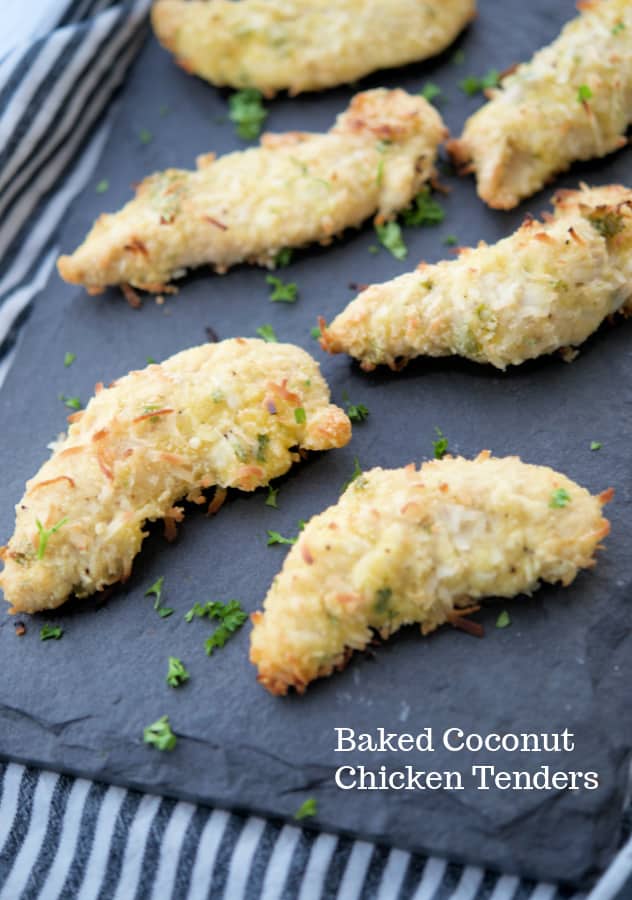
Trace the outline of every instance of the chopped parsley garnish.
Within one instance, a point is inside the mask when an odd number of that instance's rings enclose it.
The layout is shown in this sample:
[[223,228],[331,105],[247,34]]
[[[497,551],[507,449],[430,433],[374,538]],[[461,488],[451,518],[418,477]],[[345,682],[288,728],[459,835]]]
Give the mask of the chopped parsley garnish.
[[456,65],[460,65],[464,63],[465,59],[465,54],[462,49],[458,49],[452,56],[450,61]]
[[593,451],[597,451],[601,449],[602,447],[602,443],[598,441],[591,441],[590,446],[590,450]]
[[296,543],[298,537],[290,538],[286,538],[277,531],[271,530],[267,530],[268,539],[267,542],[267,546],[272,546],[277,544],[284,545],[292,545]]
[[345,390],[343,393],[343,400],[347,408],[347,414],[350,420],[355,423],[365,421],[369,415],[369,409],[363,404],[351,404],[349,401],[349,397]]
[[220,619],[221,623],[213,633],[205,642],[205,649],[208,656],[212,655],[214,649],[223,647],[233,633],[241,627],[247,619],[247,615],[237,600],[231,600],[226,604],[216,602],[206,605],[207,614],[211,617]]
[[504,628],[508,627],[511,623],[509,614],[506,610],[502,610],[498,616],[496,622],[496,628]]
[[305,800],[294,815],[294,818],[297,822],[306,818],[313,817],[317,814],[317,802],[315,798],[312,797]]
[[419,93],[429,102],[431,102],[442,94],[441,88],[436,84],[431,82],[427,82]]
[[496,69],[491,69],[483,77],[468,76],[459,82],[459,86],[468,96],[472,96],[480,92],[497,86],[500,79],[500,74]]
[[109,188],[109,183],[108,179],[101,179],[97,184],[94,191],[98,194],[102,194],[106,192]]
[[375,229],[378,238],[381,244],[398,260],[403,260],[407,255],[407,248],[402,236],[400,225],[395,221],[391,221],[380,225],[376,224]]
[[262,95],[260,91],[250,88],[233,93],[229,100],[229,118],[236,126],[239,137],[245,140],[254,140],[259,136],[263,124],[268,114],[262,103]]
[[446,246],[455,246],[458,244],[458,240],[456,236],[452,235],[446,235],[443,239],[443,244]]
[[296,424],[305,424],[306,420],[306,415],[304,407],[297,407],[294,411],[294,416]]
[[404,224],[408,226],[432,226],[442,223],[445,217],[445,213],[441,206],[431,197],[430,190],[426,185],[415,197],[412,204],[409,208],[404,210],[401,217]]
[[571,495],[563,488],[557,488],[552,494],[549,503],[549,507],[554,508],[564,508],[571,500]]
[[354,468],[350,478],[343,484],[342,492],[344,493],[351,484],[355,482],[357,487],[364,487],[366,483],[366,479],[363,476],[358,457],[354,457]]
[[277,496],[279,492],[279,488],[273,488],[269,485],[267,497],[265,501],[265,505],[273,508],[278,509],[277,500]]
[[437,435],[437,439],[432,441],[434,455],[435,459],[442,459],[445,455],[448,449],[448,440],[442,432],[440,428],[434,427]]
[[315,326],[313,326],[310,330],[310,334],[313,339],[318,340],[320,339],[321,335],[321,329],[319,325]]
[[155,722],[144,728],[143,736],[144,742],[152,745],[161,751],[170,751],[174,749],[177,743],[177,739],[171,728],[168,716],[164,715]]
[[153,607],[158,613],[161,618],[165,618],[169,616],[174,612],[173,608],[166,607],[162,606],[162,595],[164,580],[164,576],[160,576],[152,586],[145,592],[145,597],[153,595],[155,598]]
[[151,132],[146,128],[142,128],[139,132],[138,136],[140,141],[143,145],[147,145],[153,140],[153,136]]
[[277,342],[278,340],[272,325],[266,324],[256,329],[256,333],[267,342]]
[[64,367],[70,367],[76,359],[76,354],[70,352],[66,352],[64,358]]
[[298,287],[296,283],[292,282],[286,284],[280,279],[272,275],[268,275],[265,280],[272,288],[269,298],[272,302],[279,302],[292,303],[296,301],[298,294]]
[[596,210],[588,216],[588,219],[595,230],[603,237],[607,239],[615,236],[621,232],[625,227],[623,217],[620,213],[610,210],[603,212]]
[[156,360],[153,357],[149,356],[146,358],[146,362],[148,365],[155,364],[156,364]]
[[67,407],[76,411],[82,410],[82,404],[81,400],[77,397],[67,397],[62,394],[58,397],[65,405]]
[[52,640],[58,640],[62,637],[63,633],[63,629],[58,626],[54,626],[47,624],[42,626],[40,633],[40,639],[43,641],[54,639]]
[[578,102],[583,103],[588,101],[593,97],[593,93],[590,87],[585,84],[583,84],[578,87],[577,98]]
[[36,525],[39,535],[38,547],[36,557],[39,561],[43,558],[45,554],[50,536],[57,532],[61,528],[69,521],[68,517],[64,517],[49,529],[44,528],[40,520],[36,518]]
[[620,21],[613,26],[611,32],[614,36],[622,32],[626,27],[624,22]]
[[279,250],[274,259],[274,264],[275,268],[280,268],[287,267],[291,263],[293,256],[293,252],[292,248],[283,248]]
[[168,670],[166,678],[167,683],[174,688],[180,686],[190,678],[190,674],[180,659],[170,656],[168,659]]

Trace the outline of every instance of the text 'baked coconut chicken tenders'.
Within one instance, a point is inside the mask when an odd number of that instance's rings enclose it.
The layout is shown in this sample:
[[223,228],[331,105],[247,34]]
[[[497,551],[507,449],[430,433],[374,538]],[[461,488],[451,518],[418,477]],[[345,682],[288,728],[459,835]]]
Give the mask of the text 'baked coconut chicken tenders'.
[[523,464],[517,457],[495,459],[485,452],[473,461],[450,458],[395,470],[374,469],[357,477],[336,504],[308,522],[267,594],[263,612],[253,613],[250,659],[258,668],[258,679],[271,693],[284,695],[291,686],[301,693],[310,681],[343,667],[352,651],[362,649],[371,641],[373,629],[385,638],[406,624],[419,623],[424,635],[446,622],[460,623],[478,599],[490,596],[509,598],[534,591],[541,582],[571,584],[580,569],[590,567],[601,540],[609,533],[609,523],[602,515],[602,505],[612,497],[612,490],[596,496],[548,467]]
[[564,348],[581,345],[609,314],[629,311],[632,294],[632,190],[616,185],[558,192],[554,198],[554,216],[541,223],[529,217],[515,234],[493,245],[461,250],[459,259],[420,265],[416,271],[366,289],[322,332],[321,345],[332,353],[345,352],[359,360],[366,371],[381,363],[397,369],[413,357],[458,355],[480,363],[489,363],[501,369]]
[[442,51],[452,42],[475,13],[475,0],[343,0],[333,3],[328,0],[242,0],[238,3],[222,0],[185,2],[181,0],[158,0],[152,8],[152,23],[157,37],[186,71],[200,76],[213,84],[240,88],[255,87],[268,96],[286,88],[292,95],[354,81],[377,69],[394,67],[425,59]]
[[0,586],[13,611],[31,613],[60,606],[72,593],[81,598],[128,577],[144,537],[143,525],[147,521],[165,519],[167,536],[184,514],[175,504],[180,499],[204,503],[203,490],[218,486],[210,511],[218,509],[228,486],[251,492],[287,471],[304,450],[324,450],[346,445],[350,438],[350,422],[342,410],[329,403],[329,390],[316,362],[297,346],[239,338],[193,348],[120,379],[107,389],[100,389],[84,411],[73,415],[68,434],[34,478],[27,483],[25,495],[16,508],[16,532],[1,553],[5,567],[0,577]]
[[82,245],[70,256],[59,257],[58,272],[68,282],[85,285],[91,293],[100,293],[107,285],[128,285],[160,293],[171,279],[181,277],[188,268],[210,263],[219,273],[243,261],[271,267],[280,249],[317,242],[326,243],[347,227],[358,227],[374,213],[384,222],[409,204],[433,174],[438,145],[447,133],[439,114],[421,97],[398,90],[378,89],[356,95],[327,134],[293,133],[262,136],[261,147],[229,154],[216,161],[212,155],[199,159],[197,172],[173,169],[147,177],[138,188],[136,197],[118,213],[101,215]]
[[502,79],[500,87],[489,91],[490,101],[467,120],[461,139],[450,141],[449,149],[456,164],[476,174],[479,196],[493,208],[510,209],[545,185],[554,175],[566,169],[575,161],[601,157],[626,144],[624,134],[632,119],[632,4],[627,0],[586,0],[578,4],[582,14],[565,26],[557,40],[537,53],[529,63],[522,64]]

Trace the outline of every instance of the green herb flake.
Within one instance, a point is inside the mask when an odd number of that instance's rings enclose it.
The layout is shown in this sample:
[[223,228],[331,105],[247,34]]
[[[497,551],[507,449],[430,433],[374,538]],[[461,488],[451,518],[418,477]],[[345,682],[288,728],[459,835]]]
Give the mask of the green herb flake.
[[221,623],[213,633],[205,642],[205,647],[206,653],[210,656],[216,648],[222,648],[230,637],[244,624],[248,617],[237,600],[230,600],[226,605],[219,602],[210,604],[211,610],[209,616],[220,619]]
[[102,194],[108,191],[109,187],[109,183],[108,179],[102,179],[95,185],[95,192],[98,194]]
[[67,397],[62,394],[58,397],[64,404],[68,408],[78,411],[82,409],[82,404],[81,400],[77,397]]
[[244,140],[254,140],[259,136],[264,122],[268,114],[263,105],[261,92],[255,89],[248,88],[234,93],[229,99],[229,118],[236,126],[238,136]]
[[427,82],[419,93],[425,99],[429,102],[431,102],[442,94],[441,88],[433,82]]
[[426,186],[417,194],[412,204],[409,208],[404,210],[401,217],[404,224],[408,226],[434,226],[440,224],[445,219],[445,213],[441,206],[432,198],[429,188]]
[[509,614],[506,610],[502,610],[498,616],[496,622],[496,627],[501,629],[507,627],[511,624],[511,620]]
[[153,609],[158,612],[159,616],[163,618],[169,617],[174,612],[173,608],[166,607],[162,606],[162,596],[164,580],[164,576],[160,576],[156,581],[145,593],[145,597],[153,595],[155,599],[154,600]]
[[320,339],[321,335],[321,330],[320,326],[316,325],[318,326],[313,326],[310,330],[310,334],[313,339],[318,340]]
[[563,488],[557,488],[551,495],[549,503],[549,508],[562,508],[568,505],[571,500],[570,494]]
[[168,716],[164,715],[155,722],[144,728],[143,735],[144,742],[149,744],[161,751],[171,751],[176,747],[177,739],[171,728]]
[[166,680],[167,684],[175,688],[180,686],[190,678],[190,674],[180,659],[176,657],[170,656],[168,659],[168,670]]
[[298,292],[298,286],[295,282],[285,283],[280,279],[272,275],[265,276],[267,283],[271,286],[272,290],[269,297],[272,302],[278,302],[293,303],[297,300]]
[[375,225],[376,234],[381,244],[398,260],[403,260],[407,255],[407,248],[402,236],[400,225],[395,221],[391,221],[380,225]]
[[45,623],[40,630],[40,638],[42,641],[51,640],[59,640],[63,634],[63,629],[59,626],[53,626]]
[[368,252],[373,255],[375,255],[379,253],[379,247],[376,245],[370,245],[368,248]]
[[39,535],[38,547],[36,557],[39,560],[43,559],[46,552],[48,542],[50,537],[63,527],[69,520],[68,517],[64,517],[49,529],[44,528],[40,520],[36,517],[36,525]]
[[624,219],[622,214],[612,210],[601,211],[597,209],[587,217],[594,229],[603,237],[607,240],[619,234],[625,227]]
[[462,65],[465,61],[465,54],[462,49],[458,49],[452,56],[450,61],[456,65]]
[[269,435],[265,434],[257,434],[257,449],[256,458],[258,462],[265,462],[266,460],[267,448],[270,440]]
[[267,542],[267,546],[280,545],[292,545],[296,543],[298,537],[290,538],[286,538],[277,531],[271,530],[267,530],[267,534],[268,538]]
[[583,84],[578,87],[577,98],[578,102],[583,103],[593,98],[593,93],[590,87],[585,84]]
[[279,492],[279,488],[272,488],[270,485],[268,488],[268,493],[267,497],[265,501],[265,505],[273,508],[278,509],[277,498]]
[[76,359],[76,354],[70,352],[66,352],[64,358],[64,367],[70,367]]
[[274,268],[282,268],[287,267],[291,263],[293,256],[293,252],[292,248],[283,248],[274,256]]
[[458,246],[458,240],[456,236],[452,235],[446,235],[443,239],[443,244],[446,246]]
[[626,27],[624,22],[620,21],[615,24],[611,30],[611,33],[616,36],[617,35],[624,31]]
[[392,594],[392,590],[387,587],[376,590],[374,609],[375,613],[382,615],[388,612],[389,607]]
[[311,797],[304,801],[294,815],[294,819],[297,821],[316,816],[317,814],[317,802],[315,798]]
[[156,360],[152,356],[148,356],[146,359],[147,366],[148,365],[156,364]]
[[481,79],[475,76],[467,76],[459,82],[458,86],[467,96],[473,96],[482,90],[482,83]]
[[277,342],[278,340],[275,332],[271,324],[266,324],[256,329],[256,333],[264,340],[267,342]]
[[151,132],[146,128],[142,128],[139,132],[138,136],[140,141],[144,145],[148,145],[153,140],[153,136]]
[[436,459],[442,459],[448,451],[448,440],[439,427],[435,427],[435,431],[437,435],[437,439],[432,441],[434,457]]
[[366,484],[366,479],[363,475],[362,470],[360,466],[358,457],[354,457],[354,468],[349,479],[343,484],[342,490],[343,494],[351,484],[354,483],[356,487],[363,488]]
[[348,404],[347,409],[348,418],[354,423],[364,422],[369,416],[369,409],[363,404]]
[[593,451],[599,451],[602,447],[602,443],[598,441],[591,441],[590,446],[590,450]]
[[297,407],[294,411],[294,416],[296,424],[305,424],[306,420],[306,413],[304,407]]

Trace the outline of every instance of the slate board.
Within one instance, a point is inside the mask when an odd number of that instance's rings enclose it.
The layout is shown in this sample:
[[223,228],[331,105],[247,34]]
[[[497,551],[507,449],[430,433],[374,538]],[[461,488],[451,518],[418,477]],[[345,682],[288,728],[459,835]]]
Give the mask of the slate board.
[[[384,280],[411,268],[422,257],[430,262],[449,254],[441,239],[453,232],[462,244],[496,240],[514,230],[527,210],[536,213],[548,205],[549,189],[511,213],[491,212],[476,199],[473,180],[451,178],[444,226],[407,231],[408,261],[367,252],[375,238],[370,225],[327,248],[304,251],[281,276],[298,282],[301,299],[293,306],[269,303],[264,271],[243,267],[221,278],[202,271],[182,282],[179,295],[159,307],[150,298],[135,312],[114,291],[96,299],[52,276],[31,317],[12,371],[0,395],[1,535],[8,537],[24,483],[46,457],[45,445],[66,427],[60,393],[88,399],[94,384],[206,340],[206,325],[223,337],[253,335],[257,326],[271,322],[279,336],[315,352],[339,402],[345,392],[372,411],[345,450],[313,457],[281,480],[278,511],[264,506],[265,492],[232,497],[215,519],[193,512],[171,546],[154,530],[135,565],[133,577],[104,603],[84,602],[27,622],[27,635],[17,639],[11,617],[0,619],[0,755],[164,794],[290,819],[306,796],[317,797],[319,815],[312,825],[530,876],[587,885],[607,863],[617,846],[629,766],[632,723],[629,688],[632,679],[630,466],[632,383],[632,322],[604,326],[570,367],[554,356],[505,373],[455,360],[416,363],[400,374],[363,374],[344,357],[327,358],[308,334],[319,313],[329,319],[353,297],[348,283]],[[477,617],[487,628],[484,641],[447,628],[422,641],[416,628],[405,629],[370,656],[356,655],[345,672],[313,685],[304,697],[273,698],[257,685],[248,657],[249,625],[209,660],[202,646],[210,628],[182,617],[196,600],[239,598],[249,611],[259,607],[286,549],[266,546],[266,528],[294,535],[298,523],[335,502],[357,456],[363,466],[396,466],[431,456],[435,425],[444,429],[452,450],[470,457],[483,448],[556,467],[595,491],[614,485],[617,499],[608,509],[613,528],[597,567],[566,590],[546,586],[532,598],[491,605]],[[227,152],[242,146],[226,118],[226,94],[186,75],[150,39],[134,70],[111,138],[96,173],[63,228],[62,249],[73,249],[100,211],[115,209],[130,197],[130,185],[154,169],[192,165],[198,152]],[[400,85],[414,92],[431,79],[445,92],[441,110],[454,135],[482,98],[467,98],[456,86],[461,77],[511,65],[551,39],[574,11],[572,2],[481,2],[479,18],[450,51],[434,62],[367,78],[361,86]],[[495,791],[342,792],[333,785],[334,768],[349,761],[376,766],[469,770],[471,764],[491,761],[504,769],[535,770],[542,764],[600,773],[600,789],[575,793]],[[454,754],[335,754],[335,726],[412,732],[458,726],[466,732],[574,731],[577,747],[569,756]],[[352,94],[351,88],[270,103],[269,130],[327,129]],[[577,168],[555,186],[629,180],[629,150]],[[161,754],[142,743],[142,728],[167,713],[179,738],[175,752]],[[164,684],[169,654],[180,656],[192,672],[191,682],[176,692]],[[177,612],[160,620],[143,591],[165,574],[165,600]],[[59,642],[39,642],[42,622],[60,623],[66,632]],[[504,630],[494,628],[498,611],[509,607],[513,624]],[[137,136],[143,127],[155,136],[145,147]],[[465,50],[465,64],[451,61],[456,46]],[[76,352],[76,364],[64,369],[64,352]],[[109,192],[96,195],[95,184],[109,178]],[[589,452],[591,439],[604,442],[600,452]]]

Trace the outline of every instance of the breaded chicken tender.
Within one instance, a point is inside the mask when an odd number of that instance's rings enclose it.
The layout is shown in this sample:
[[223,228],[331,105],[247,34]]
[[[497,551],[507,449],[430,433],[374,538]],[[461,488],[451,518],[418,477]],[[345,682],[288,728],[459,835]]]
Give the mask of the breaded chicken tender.
[[459,355],[480,363],[489,363],[500,369],[558,350],[578,346],[609,316],[617,311],[628,313],[632,307],[632,190],[616,185],[558,192],[553,199],[555,214],[540,222],[529,217],[515,234],[491,246],[482,244],[475,249],[462,249],[458,259],[420,266],[416,271],[364,290],[322,333],[321,346],[333,353],[344,352],[361,361],[362,368],[368,371],[383,363],[396,370],[413,357]]
[[449,45],[475,14],[475,0],[342,0],[332,3],[327,0],[242,0],[238,3],[222,0],[185,2],[181,0],[157,0],[152,11],[152,23],[158,40],[173,53],[182,67],[214,84],[240,88],[255,87],[268,96],[286,88],[292,95],[354,81],[375,70],[408,64],[437,54]]
[[293,133],[263,136],[260,148],[229,154],[216,161],[210,156],[199,159],[197,172],[172,169],[150,176],[141,183],[135,198],[116,214],[100,216],[84,243],[70,256],[61,256],[57,266],[64,280],[86,286],[91,293],[100,293],[106,285],[126,284],[150,291],[162,291],[169,280],[182,276],[186,269],[210,263],[219,273],[243,261],[271,267],[280,249],[316,242],[326,243],[347,227],[358,227],[374,213],[383,222],[408,205],[433,173],[438,144],[448,134],[437,111],[421,97],[398,90],[377,89],[356,95],[327,134]]
[[449,149],[456,164],[476,173],[479,196],[491,207],[508,210],[538,190],[558,173],[565,170],[575,161],[604,156],[625,145],[624,133],[632,120],[632,3],[628,0],[585,0],[579,4],[581,15],[567,24],[556,40],[502,79],[501,86],[488,92],[491,100],[467,120],[461,139],[450,141]]
[[107,389],[101,387],[83,412],[73,414],[68,434],[26,487],[26,493],[16,508],[16,532],[1,554],[5,567],[0,577],[0,586],[14,613],[57,608],[72,594],[82,598],[129,576],[145,535],[144,522],[164,518],[168,538],[184,511],[174,504],[183,499],[204,504],[203,490],[218,486],[209,511],[217,511],[229,486],[250,492],[287,471],[304,450],[324,450],[345,445],[350,439],[350,422],[342,410],[329,403],[329,390],[316,362],[298,346],[238,338],[193,348],[120,379]]
[[571,584],[580,569],[591,567],[600,542],[609,532],[609,523],[602,515],[602,505],[612,497],[612,490],[596,496],[550,468],[522,463],[518,457],[493,458],[485,451],[472,461],[454,457],[394,470],[376,468],[356,478],[336,504],[308,522],[268,592],[262,612],[253,613],[250,659],[258,668],[258,680],[273,694],[284,695],[291,686],[301,693],[311,681],[343,667],[352,651],[363,649],[371,641],[373,629],[385,639],[405,624],[419,623],[423,635],[448,622],[459,625],[478,600],[490,596],[510,598],[535,591],[541,582]]

